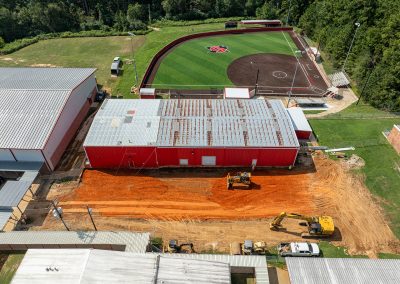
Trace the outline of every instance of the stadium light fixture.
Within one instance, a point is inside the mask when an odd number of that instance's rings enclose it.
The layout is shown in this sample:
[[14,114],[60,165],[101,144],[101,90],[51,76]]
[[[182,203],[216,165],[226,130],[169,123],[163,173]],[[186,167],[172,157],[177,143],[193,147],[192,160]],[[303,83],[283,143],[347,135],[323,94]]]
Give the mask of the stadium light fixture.
[[134,55],[133,41],[133,37],[136,36],[134,33],[130,32],[128,32],[128,35],[132,36],[131,37],[131,46],[132,58],[134,66],[135,72],[135,81],[136,81],[135,85],[138,86],[138,76],[137,72],[136,63]]
[[355,29],[354,35],[352,39],[351,44],[348,51],[344,62],[342,68],[342,72],[346,71],[345,70],[345,66],[346,64],[351,50],[357,33],[358,29],[361,25],[359,22],[356,22],[355,25],[356,27],[356,31]]

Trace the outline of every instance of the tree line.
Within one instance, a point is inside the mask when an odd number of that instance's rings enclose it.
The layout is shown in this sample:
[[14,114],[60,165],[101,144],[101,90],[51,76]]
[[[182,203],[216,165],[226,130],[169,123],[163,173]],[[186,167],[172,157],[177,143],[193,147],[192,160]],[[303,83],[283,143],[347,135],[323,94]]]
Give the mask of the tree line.
[[[0,47],[6,42],[10,42],[16,39],[48,33],[54,33],[68,31],[74,32],[94,30],[117,31],[142,30],[155,21],[163,19],[179,21],[198,20],[223,17],[238,17],[268,19],[279,19],[301,29],[303,33],[316,42],[336,69],[340,69],[345,59],[352,40],[357,28],[357,33],[345,69],[355,82],[360,93],[364,88],[363,98],[375,106],[389,110],[400,111],[400,6],[396,0],[228,0],[62,0],[0,0]],[[356,23],[361,24],[358,29]]]

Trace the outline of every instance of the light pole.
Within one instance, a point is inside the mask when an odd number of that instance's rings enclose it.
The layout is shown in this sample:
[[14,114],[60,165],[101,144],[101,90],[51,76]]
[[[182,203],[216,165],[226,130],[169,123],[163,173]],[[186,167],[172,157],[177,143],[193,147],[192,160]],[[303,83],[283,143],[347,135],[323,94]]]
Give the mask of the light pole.
[[287,109],[289,106],[289,104],[291,99],[292,91],[295,80],[295,79],[297,72],[299,63],[297,60],[295,72],[293,78],[290,90],[288,93],[289,97],[288,95]]
[[87,204],[86,209],[87,207],[87,211],[89,215],[93,226],[95,230],[96,232],[97,230],[97,228],[94,222],[92,214],[92,208],[89,208]]
[[136,83],[135,84],[136,88],[138,85],[138,76],[137,72],[136,63],[134,55],[133,41],[133,37],[136,36],[134,33],[128,32],[128,33],[131,37],[131,48],[133,63],[134,64],[135,76]]
[[63,214],[62,209],[61,207],[57,207],[56,203],[52,200],[51,202],[54,208],[53,211],[53,215],[56,219],[60,219],[67,231],[70,231],[69,227],[68,227],[63,218]]
[[362,96],[363,96],[365,89],[366,88],[368,84],[372,73],[375,67],[375,63],[374,59],[370,59],[372,60],[369,63],[369,73],[367,77],[366,81],[362,89],[358,99],[356,105],[358,105],[360,101]]
[[286,26],[289,26],[289,18],[291,6],[291,0],[289,1],[289,5],[287,17]]
[[359,28],[361,24],[357,22],[354,24],[356,25],[356,29],[354,33],[353,40],[352,38],[351,44],[348,51],[344,62],[342,68],[342,72],[346,71],[345,70],[345,66],[346,64],[351,50],[357,33],[358,29]]

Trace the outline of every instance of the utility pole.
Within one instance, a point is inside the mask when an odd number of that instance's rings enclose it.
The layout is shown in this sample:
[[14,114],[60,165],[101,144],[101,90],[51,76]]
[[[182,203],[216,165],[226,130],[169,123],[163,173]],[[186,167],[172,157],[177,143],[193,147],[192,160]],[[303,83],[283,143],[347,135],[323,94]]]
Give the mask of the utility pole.
[[342,68],[342,72],[346,71],[345,70],[345,66],[346,64],[351,50],[357,33],[358,29],[359,28],[361,24],[357,22],[354,24],[356,25],[356,29],[354,33],[354,35],[352,39],[351,44],[348,51],[344,62]]
[[287,17],[286,24],[286,26],[289,26],[289,18],[291,6],[291,0],[289,0],[289,5]]
[[94,222],[92,214],[92,208],[89,208],[87,204],[86,209],[87,207],[87,211],[90,217],[92,223],[95,230],[96,232],[97,230],[97,228]]
[[55,202],[52,200],[51,202],[54,208],[53,212],[53,216],[61,220],[67,231],[70,231],[69,227],[68,227],[63,218],[62,213],[62,209],[56,206]]
[[135,85],[137,88],[138,84],[138,77],[136,63],[134,55],[133,42],[133,37],[136,36],[134,33],[128,32],[128,33],[131,37],[131,46],[132,58],[134,66],[135,76]]
[[289,107],[290,99],[291,101],[292,91],[294,83],[298,68],[299,63],[297,60],[295,71],[292,82],[291,87],[289,93],[288,91],[289,96],[287,104],[287,108]]

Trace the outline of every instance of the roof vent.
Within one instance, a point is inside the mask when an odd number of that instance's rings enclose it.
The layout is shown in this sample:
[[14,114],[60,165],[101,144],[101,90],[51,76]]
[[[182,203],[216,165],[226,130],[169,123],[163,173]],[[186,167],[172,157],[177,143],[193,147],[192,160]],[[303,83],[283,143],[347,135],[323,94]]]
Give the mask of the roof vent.
[[149,128],[151,127],[151,122],[147,122],[147,123],[146,127]]

